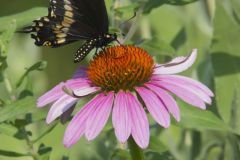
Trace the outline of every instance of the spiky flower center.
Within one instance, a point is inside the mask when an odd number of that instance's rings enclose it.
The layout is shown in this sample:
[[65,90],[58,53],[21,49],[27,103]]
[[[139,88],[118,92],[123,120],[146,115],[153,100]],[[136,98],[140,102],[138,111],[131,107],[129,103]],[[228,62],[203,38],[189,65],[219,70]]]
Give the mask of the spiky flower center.
[[94,58],[90,63],[87,73],[90,80],[96,85],[100,87],[105,91],[110,91],[129,90],[133,90],[135,86],[139,86],[148,81],[153,71],[154,62],[151,56],[144,50],[138,47],[132,46],[114,46],[104,49],[106,50],[102,51],[97,55]]

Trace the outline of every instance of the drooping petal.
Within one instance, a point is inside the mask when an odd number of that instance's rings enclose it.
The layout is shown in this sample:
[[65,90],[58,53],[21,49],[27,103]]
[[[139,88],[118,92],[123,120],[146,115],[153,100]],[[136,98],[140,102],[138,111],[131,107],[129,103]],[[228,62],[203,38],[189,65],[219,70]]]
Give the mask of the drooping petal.
[[155,92],[162,101],[165,106],[168,110],[173,116],[177,121],[180,121],[180,111],[178,106],[176,102],[172,96],[168,94],[165,90],[161,88],[150,84],[146,84],[146,86],[150,89]]
[[51,107],[49,112],[48,113],[46,120],[47,125],[48,124],[50,123],[66,111],[75,104],[78,100],[77,98],[74,98],[68,95],[64,95],[56,101]]
[[86,121],[89,115],[90,114],[91,114],[94,109],[94,107],[99,105],[100,101],[101,103],[102,101],[103,94],[100,94],[95,97],[82,108],[81,109],[73,118],[67,127],[65,131],[64,138],[63,142],[65,147],[69,147],[76,143],[84,133],[85,131],[86,125]]
[[148,110],[152,116],[155,120],[157,122],[162,126],[166,128],[169,127],[170,123],[170,116],[165,106],[162,102],[157,96],[157,95],[150,90],[143,87],[136,87],[136,89],[139,94],[143,100]]
[[196,90],[202,90],[206,94],[211,97],[215,96],[214,95],[213,93],[208,87],[201,83],[195,80],[184,76],[176,75],[157,75],[152,77],[152,80],[158,80],[167,79],[165,80],[170,81],[178,83],[183,85],[190,86]]
[[62,83],[61,83],[57,85],[52,89],[45,93],[45,94],[38,98],[37,103],[37,107],[43,107],[48,104],[53,102],[58,99],[62,96],[64,95],[64,93],[62,89],[64,85],[63,81]]
[[79,87],[73,91],[74,95],[77,95],[75,96],[80,97],[88,95],[97,91],[101,89],[98,87],[93,87],[89,85],[87,85],[85,86]]
[[197,49],[194,49],[191,54],[190,56],[184,57],[178,57],[169,62],[165,64],[162,64],[155,66],[154,73],[152,74],[173,74],[185,71],[187,69],[193,64],[197,56]]
[[147,117],[142,105],[140,103],[137,99],[132,93],[128,92],[127,95],[129,99],[129,107],[131,118],[131,132],[133,137],[135,141],[141,148],[145,148],[148,146],[149,142],[149,125]]
[[188,90],[185,89],[185,88],[178,86],[165,82],[161,81],[157,82],[158,81],[153,81],[149,83],[157,86],[158,86],[167,90],[173,93],[179,97],[184,101],[187,103],[188,103],[194,106],[198,107],[202,109],[206,109],[206,106],[203,100],[202,100],[196,95]]
[[79,88],[86,86],[91,86],[91,84],[90,80],[81,78],[76,78],[78,79],[71,79],[67,81],[66,80],[65,86],[73,90]]
[[111,112],[112,107],[114,98],[114,93],[110,92],[106,94],[107,95],[103,97],[101,103],[97,106],[94,107],[94,111],[90,114],[86,122],[86,128],[85,135],[86,137],[89,141],[94,139],[101,131],[107,122],[109,116]]
[[87,76],[87,72],[86,74],[87,68],[88,67],[79,67],[79,68],[74,74],[73,79],[80,78],[86,78]]
[[131,133],[131,123],[129,107],[131,107],[129,104],[127,95],[125,92],[121,91],[119,91],[116,95],[114,102],[114,105],[112,114],[112,118],[113,126],[115,130],[115,134],[119,142],[124,143],[126,142]]
[[65,124],[69,119],[70,118],[72,113],[74,110],[76,106],[76,104],[74,105],[67,110],[60,116],[60,120],[61,124]]

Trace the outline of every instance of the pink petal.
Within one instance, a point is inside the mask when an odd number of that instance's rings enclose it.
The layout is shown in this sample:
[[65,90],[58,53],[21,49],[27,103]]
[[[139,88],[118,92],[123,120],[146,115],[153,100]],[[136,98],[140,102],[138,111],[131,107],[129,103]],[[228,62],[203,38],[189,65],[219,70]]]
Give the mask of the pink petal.
[[208,87],[201,83],[195,80],[184,76],[174,75],[157,75],[152,77],[153,80],[159,80],[166,79],[168,81],[176,82],[176,83],[188,86],[190,86],[196,90],[202,90],[206,94],[211,97],[215,96],[214,95],[213,93]]
[[87,76],[87,67],[79,67],[79,68],[74,74],[73,79],[78,78],[86,78]]
[[111,92],[110,92],[105,96],[104,96],[100,104],[94,107],[94,111],[90,114],[86,122],[86,128],[85,135],[86,137],[89,141],[95,138],[101,131],[107,122],[109,116],[111,112],[112,107],[114,98],[114,94]]
[[170,117],[168,112],[161,100],[157,97],[157,95],[150,90],[143,87],[137,87],[136,89],[139,94],[143,100],[148,110],[151,114],[154,119],[162,126],[166,128],[170,126]]
[[114,104],[112,116],[113,128],[114,126],[116,136],[118,140],[122,143],[125,143],[130,135],[131,133],[131,123],[129,107],[132,107],[130,106],[129,105],[128,98],[126,93],[122,91],[120,91],[116,96],[114,102],[115,102]]
[[46,123],[48,124],[50,123],[66,111],[75,104],[78,100],[77,98],[73,98],[73,97],[66,95],[64,95],[59,99],[51,106],[50,111],[49,111],[47,116]]
[[84,133],[85,131],[86,125],[86,121],[90,113],[91,114],[93,111],[95,106],[98,106],[101,101],[102,103],[103,94],[100,94],[95,97],[82,108],[81,109],[73,118],[69,124],[66,130],[64,135],[64,139],[63,142],[65,147],[69,147],[76,143]]
[[150,89],[155,92],[162,101],[164,105],[168,110],[174,117],[177,121],[180,121],[180,111],[178,106],[176,102],[172,96],[170,95],[164,90],[160,88],[150,84],[146,84],[146,86]]
[[63,88],[64,84],[63,82],[59,84],[54,87],[54,88],[47,92],[45,94],[38,98],[37,102],[37,106],[39,107],[43,107],[48,104],[53,102],[54,101],[58,99],[65,94],[64,93],[62,90],[62,86]]
[[197,49],[194,49],[191,54],[190,56],[186,57],[178,57],[169,62],[165,64],[157,65],[154,70],[154,73],[152,74],[173,74],[185,71],[186,70],[193,64],[196,58],[197,54]]
[[129,99],[129,107],[131,118],[131,127],[132,135],[135,141],[141,148],[145,148],[148,146],[149,142],[149,125],[147,117],[144,110],[142,106],[135,96],[132,93],[128,92],[127,95]]
[[84,86],[91,86],[91,84],[90,80],[81,78],[76,78],[78,79],[71,79],[67,81],[66,81],[65,85],[67,85],[65,86],[72,89],[76,89]]
[[209,104],[213,103],[212,102],[211,98],[203,91],[201,89],[194,87],[196,86],[191,85],[187,85],[183,83],[183,84],[176,79],[172,80],[167,79],[163,78],[162,77],[160,82],[159,80],[159,83],[164,82],[169,83],[167,84],[172,84],[172,85],[180,87],[191,92],[196,95],[205,102]]
[[76,88],[78,89],[74,89],[73,93],[78,97],[80,97],[85,96],[100,90],[100,88],[98,87],[93,87],[89,85],[84,85],[81,87]]
[[173,84],[161,81],[153,81],[149,83],[157,86],[158,86],[167,90],[175,94],[179,97],[184,101],[187,103],[188,103],[194,106],[198,107],[202,109],[206,109],[206,107],[204,101],[203,101],[196,95],[188,90],[187,90],[184,88],[180,86],[173,85]]

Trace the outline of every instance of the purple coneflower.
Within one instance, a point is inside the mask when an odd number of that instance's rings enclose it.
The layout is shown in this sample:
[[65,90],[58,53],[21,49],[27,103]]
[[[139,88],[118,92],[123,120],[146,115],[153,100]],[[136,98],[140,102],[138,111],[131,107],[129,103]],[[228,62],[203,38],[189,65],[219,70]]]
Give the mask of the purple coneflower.
[[[142,148],[146,148],[149,143],[149,123],[144,109],[147,109],[155,121],[160,125],[165,128],[169,127],[170,123],[170,114],[178,121],[180,121],[180,112],[177,104],[171,94],[174,94],[187,103],[202,109],[206,108],[205,103],[211,104],[211,98],[214,94],[207,87],[199,82],[184,76],[174,75],[187,69],[194,63],[198,52],[195,48],[189,57],[178,57],[165,64],[155,64],[151,56],[141,48],[133,46],[116,46],[108,48],[94,57],[87,68],[78,70],[72,79],[61,83],[46,93],[38,99],[38,107],[42,107],[53,102],[45,122],[50,123],[74,105],[85,96],[95,95],[95,97],[81,108],[80,110],[73,118],[66,129],[63,142],[66,147],[70,147],[78,141],[83,134],[89,141],[94,139],[99,134],[106,124],[111,113],[112,113],[112,122],[116,136],[119,142],[125,143],[131,134],[137,144]],[[73,96],[65,92],[66,88],[71,91]]]

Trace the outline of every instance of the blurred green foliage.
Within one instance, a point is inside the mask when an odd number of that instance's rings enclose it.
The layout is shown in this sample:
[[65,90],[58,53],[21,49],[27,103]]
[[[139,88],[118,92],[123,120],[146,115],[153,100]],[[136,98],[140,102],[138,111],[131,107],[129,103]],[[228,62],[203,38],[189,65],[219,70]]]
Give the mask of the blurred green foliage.
[[[140,153],[135,155],[131,153],[116,141],[110,122],[98,138],[90,143],[83,139],[70,149],[64,148],[62,142],[63,135],[66,124],[55,123],[47,127],[44,121],[48,110],[36,108],[36,98],[54,85],[71,77],[77,67],[87,63],[91,55],[81,64],[73,64],[72,59],[76,50],[82,43],[78,42],[59,48],[36,47],[29,35],[21,35],[14,32],[31,23],[32,20],[47,14],[48,0],[37,1],[33,0],[0,0],[1,4],[0,9],[0,115],[0,159],[19,160],[37,159],[46,160],[73,160],[77,159],[86,160],[96,159],[101,160],[109,159],[114,160],[130,160],[132,155],[135,159],[158,160],[240,160],[240,54],[240,0],[106,0],[109,15],[111,22],[111,28],[126,33],[129,38],[127,43],[138,45],[144,48],[160,63],[178,55],[187,55],[194,48],[198,48],[199,53],[197,62],[192,68],[184,74],[195,78],[209,86],[215,93],[214,104],[204,111],[194,108],[180,101],[178,102],[181,107],[181,122],[177,123],[173,120],[170,128],[164,129],[152,122],[151,127],[151,136],[149,149],[144,150],[144,154]],[[133,15],[136,10],[140,15],[121,26],[123,22]],[[84,101],[76,107],[75,112],[83,105]]]

